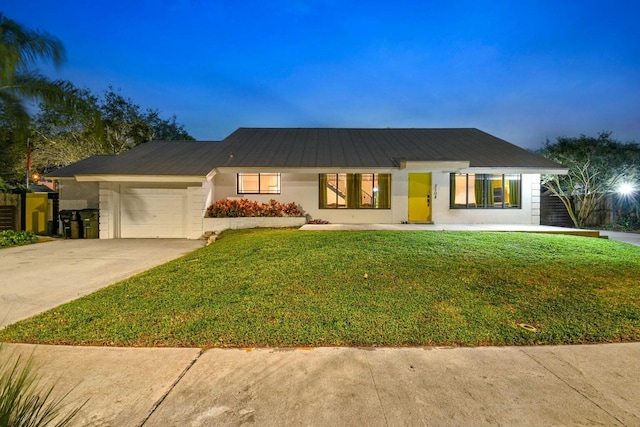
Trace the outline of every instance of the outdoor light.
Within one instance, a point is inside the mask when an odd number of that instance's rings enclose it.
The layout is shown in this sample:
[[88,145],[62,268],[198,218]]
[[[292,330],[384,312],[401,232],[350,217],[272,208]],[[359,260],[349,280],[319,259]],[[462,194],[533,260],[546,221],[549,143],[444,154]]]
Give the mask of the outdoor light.
[[620,184],[617,190],[617,192],[621,194],[622,195],[627,195],[633,192],[634,188],[632,184],[627,182]]

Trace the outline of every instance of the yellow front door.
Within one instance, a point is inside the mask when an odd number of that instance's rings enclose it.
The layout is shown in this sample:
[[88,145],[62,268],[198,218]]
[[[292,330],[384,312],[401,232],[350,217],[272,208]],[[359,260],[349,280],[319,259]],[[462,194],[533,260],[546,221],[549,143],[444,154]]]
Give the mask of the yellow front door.
[[409,200],[408,213],[408,221],[414,223],[427,223],[432,221],[432,213],[431,205],[432,201],[431,188],[431,173],[408,173],[408,196]]

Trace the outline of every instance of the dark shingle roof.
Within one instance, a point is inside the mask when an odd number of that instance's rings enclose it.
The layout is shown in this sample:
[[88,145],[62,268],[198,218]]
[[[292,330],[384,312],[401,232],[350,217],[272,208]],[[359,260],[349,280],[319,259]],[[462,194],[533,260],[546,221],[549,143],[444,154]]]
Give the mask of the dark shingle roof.
[[204,176],[224,159],[218,155],[221,146],[221,142],[205,141],[153,141],[141,145],[133,149],[118,155],[102,155],[94,156],[52,172],[48,176],[57,177],[63,177],[87,174],[145,175],[185,175]]
[[188,141],[155,141],[143,144],[129,151],[116,156],[94,156],[49,174],[52,178],[91,174],[144,175],[181,175],[204,176],[216,167],[243,167],[298,168],[312,167],[341,168],[389,168],[398,167],[402,161],[469,161],[471,167],[503,167],[553,169],[562,168],[558,164],[477,129],[469,128],[432,129],[312,128],[240,128],[220,142]]
[[248,167],[343,167],[349,168],[397,167],[401,161],[469,161],[471,167],[509,167],[560,168],[558,164],[477,129],[470,128],[434,129],[414,129],[292,128],[240,128],[224,140],[225,150],[233,153],[233,158],[228,160],[225,166]]

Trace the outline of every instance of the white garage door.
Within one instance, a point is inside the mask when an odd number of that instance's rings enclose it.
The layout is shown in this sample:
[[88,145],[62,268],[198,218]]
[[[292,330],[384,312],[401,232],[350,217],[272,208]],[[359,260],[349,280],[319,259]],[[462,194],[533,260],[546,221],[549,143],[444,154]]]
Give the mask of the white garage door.
[[120,204],[120,238],[186,238],[184,223],[184,211],[186,196],[186,189],[148,188],[132,188],[122,187],[121,191]]

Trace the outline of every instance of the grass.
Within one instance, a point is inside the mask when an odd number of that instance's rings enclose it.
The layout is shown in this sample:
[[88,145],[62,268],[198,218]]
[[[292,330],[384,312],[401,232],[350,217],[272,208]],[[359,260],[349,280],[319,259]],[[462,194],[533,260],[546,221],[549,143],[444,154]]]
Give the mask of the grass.
[[[585,237],[517,233],[353,231],[339,232],[304,232],[292,230],[242,230],[225,232],[215,244],[93,294],[0,330],[0,341],[85,345],[231,347],[278,346],[302,346],[523,345],[635,341],[640,339],[640,248],[622,243]],[[520,324],[532,325],[536,332],[523,329]]]

